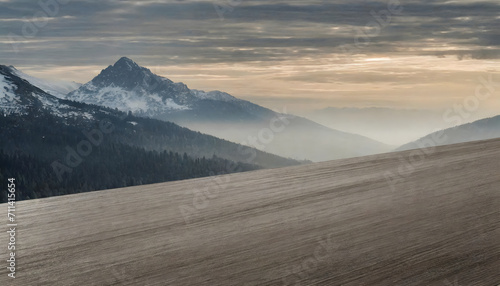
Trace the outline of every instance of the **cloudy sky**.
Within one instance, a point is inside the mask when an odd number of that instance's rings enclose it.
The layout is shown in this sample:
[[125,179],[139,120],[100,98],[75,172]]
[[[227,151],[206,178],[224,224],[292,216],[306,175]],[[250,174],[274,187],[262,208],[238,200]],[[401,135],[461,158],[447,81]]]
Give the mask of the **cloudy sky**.
[[[366,107],[370,106],[408,108],[443,109],[462,102],[473,94],[480,83],[479,77],[491,77],[500,83],[500,3],[496,1],[461,1],[401,0],[399,7],[395,0],[380,1],[362,0],[302,1],[249,0],[177,1],[59,0],[57,7],[42,8],[35,0],[0,0],[0,64],[13,65],[27,73],[41,77],[87,82],[101,70],[125,55],[156,73],[187,84],[191,88],[226,91],[238,97],[281,110],[284,105],[297,112],[327,107]],[[494,96],[481,102],[480,110],[500,110],[500,85]],[[48,3],[56,0],[41,0]]]

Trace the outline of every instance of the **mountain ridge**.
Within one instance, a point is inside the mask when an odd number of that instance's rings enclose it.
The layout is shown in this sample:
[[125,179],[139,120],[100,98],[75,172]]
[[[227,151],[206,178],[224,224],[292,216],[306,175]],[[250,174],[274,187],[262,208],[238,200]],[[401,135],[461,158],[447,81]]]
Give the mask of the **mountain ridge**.
[[482,119],[472,122],[437,131],[429,134],[415,141],[403,145],[397,148],[395,151],[400,151],[412,149],[422,148],[422,146],[429,147],[439,146],[460,143],[498,138],[500,137],[500,115]]
[[[188,128],[231,141],[248,145],[249,137],[258,137],[267,144],[256,144],[250,146],[285,157],[304,160],[320,161],[367,155],[388,151],[392,147],[361,135],[335,130],[298,116],[276,112],[248,101],[242,100],[222,91],[202,91],[188,88],[184,83],[176,83],[166,78],[154,74],[148,69],[140,66],[130,59],[122,56],[114,65],[108,66],[97,76],[77,90],[70,93],[65,97],[68,99],[115,108],[125,112],[130,111],[138,116],[149,117],[172,122]],[[276,117],[283,118],[290,122],[283,131],[269,133],[269,125]],[[267,132],[272,139],[262,139],[261,132]]]

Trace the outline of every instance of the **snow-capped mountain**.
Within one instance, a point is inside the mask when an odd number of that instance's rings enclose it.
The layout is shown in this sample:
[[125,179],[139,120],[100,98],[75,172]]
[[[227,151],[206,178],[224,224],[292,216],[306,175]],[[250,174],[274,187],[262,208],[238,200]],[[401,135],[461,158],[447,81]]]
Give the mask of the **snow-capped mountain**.
[[9,68],[13,74],[21,78],[26,80],[35,86],[45,91],[46,92],[59,98],[63,98],[69,93],[73,91],[78,89],[82,84],[74,82],[65,81],[59,80],[51,80],[34,77],[23,72],[19,70],[12,66],[9,66]]
[[158,117],[178,111],[182,111],[196,109],[198,101],[207,99],[210,100],[233,101],[238,100],[226,93],[216,91],[208,92],[194,90],[190,90],[184,83],[176,83],[166,78],[154,74],[147,68],[141,67],[131,60],[127,58],[123,57],[113,65],[106,68],[96,77],[91,81],[85,84],[75,91],[67,95],[68,99],[100,105],[125,111],[130,111],[138,115],[153,117]]
[[87,120],[92,118],[92,114],[77,107],[67,104],[70,103],[47,93],[16,74],[16,68],[0,65],[0,110],[5,114],[26,114],[33,110],[44,110],[55,116],[61,117],[67,119],[77,119]]
[[[114,108],[123,111],[130,111],[137,115],[173,121],[189,121],[193,119],[218,119],[236,118],[247,120],[253,117],[247,113],[269,112],[263,108],[246,101],[240,100],[222,91],[213,91],[207,92],[199,90],[190,89],[183,83],[175,83],[169,79],[154,74],[148,69],[140,66],[130,59],[123,57],[114,64],[109,66],[93,79],[67,95],[67,99]],[[235,113],[234,107],[239,110]]]
[[[205,91],[190,89],[183,83],[175,83],[169,79],[154,74],[148,69],[140,66],[130,59],[123,57],[113,65],[109,66],[91,81],[85,84],[75,91],[68,94],[67,99],[114,108],[126,112],[131,111],[134,115],[154,118],[175,123],[188,128],[205,133],[294,159],[320,161],[373,154],[390,150],[392,147],[366,137],[331,129],[304,118],[288,114],[284,111],[279,113],[244,100],[239,99],[220,91]],[[275,132],[270,129],[279,130]]]

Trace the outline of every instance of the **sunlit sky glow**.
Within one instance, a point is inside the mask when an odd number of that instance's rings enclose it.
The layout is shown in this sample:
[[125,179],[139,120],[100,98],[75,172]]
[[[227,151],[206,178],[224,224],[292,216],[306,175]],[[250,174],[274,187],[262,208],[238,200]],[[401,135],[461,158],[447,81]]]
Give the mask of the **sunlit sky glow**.
[[[35,76],[87,82],[101,70],[123,56],[127,56],[156,73],[187,84],[191,88],[207,90],[221,90],[271,108],[281,109],[284,105],[297,112],[333,106],[367,107],[371,106],[432,109],[446,108],[473,94],[481,76],[486,77],[490,75],[500,83],[499,61],[500,55],[500,3],[496,1],[400,1],[403,11],[398,15],[392,14],[390,23],[357,49],[354,42],[359,31],[377,32],[366,25],[375,20],[371,13],[386,9],[389,1],[356,0],[352,1],[290,1],[282,2],[271,0],[211,1],[72,1],[59,7],[59,12],[29,38],[18,39],[19,52],[13,51],[9,32],[21,36],[25,20],[42,10],[36,1],[20,0],[0,0],[0,64],[14,65],[25,72]],[[482,103],[481,110],[500,111],[500,85],[494,97]],[[213,4],[228,5],[223,3],[234,3],[220,19]]]

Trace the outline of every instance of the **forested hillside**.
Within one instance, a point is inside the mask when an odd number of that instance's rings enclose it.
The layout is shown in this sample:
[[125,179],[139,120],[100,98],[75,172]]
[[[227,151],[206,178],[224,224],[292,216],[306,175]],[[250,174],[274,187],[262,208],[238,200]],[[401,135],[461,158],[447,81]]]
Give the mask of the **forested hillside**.
[[[139,148],[114,143],[101,146],[61,180],[54,171],[49,160],[44,159],[18,151],[13,153],[0,150],[0,182],[7,182],[7,178],[15,178],[18,186],[16,196],[17,200],[33,199],[77,193],[170,181],[202,177],[218,174],[224,174],[230,172],[238,172],[259,169],[256,165],[237,163],[214,156],[210,159],[202,158],[193,159],[185,154],[169,152],[146,151]],[[5,192],[0,199],[0,203],[7,202]]]

